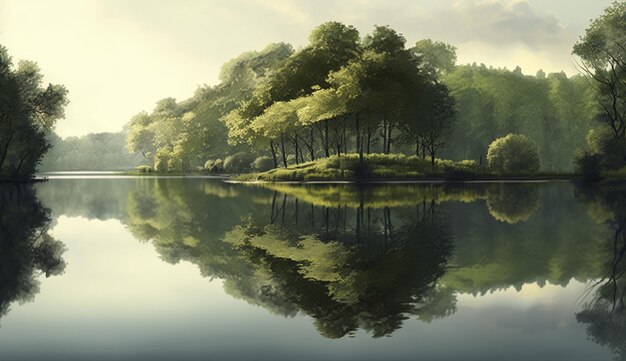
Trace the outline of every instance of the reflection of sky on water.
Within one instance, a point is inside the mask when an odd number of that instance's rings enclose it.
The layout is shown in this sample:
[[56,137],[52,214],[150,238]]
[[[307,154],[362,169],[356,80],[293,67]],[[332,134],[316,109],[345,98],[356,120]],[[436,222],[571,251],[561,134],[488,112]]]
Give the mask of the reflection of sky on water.
[[41,290],[34,302],[13,306],[11,312],[0,320],[0,359],[33,358],[84,359],[219,359],[224,357],[264,359],[364,359],[404,359],[561,359],[565,360],[610,359],[608,351],[588,340],[583,326],[576,323],[574,314],[579,308],[578,299],[587,285],[573,281],[566,287],[526,285],[518,292],[512,287],[481,296],[459,295],[456,314],[429,324],[410,319],[391,337],[373,339],[360,330],[354,338],[326,339],[319,335],[308,317],[283,318],[257,306],[252,306],[225,293],[220,280],[210,280],[201,276],[196,266],[186,262],[174,265],[163,262],[151,243],[137,242],[119,221],[114,220],[102,221],[61,216],[50,233],[68,247],[64,256],[67,266],[64,275],[41,280]]

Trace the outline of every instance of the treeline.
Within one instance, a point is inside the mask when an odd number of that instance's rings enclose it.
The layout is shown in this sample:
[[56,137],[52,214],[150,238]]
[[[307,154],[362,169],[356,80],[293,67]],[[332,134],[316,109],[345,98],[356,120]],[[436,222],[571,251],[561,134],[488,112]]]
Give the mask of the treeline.
[[445,76],[444,80],[457,102],[457,123],[441,155],[454,159],[472,159],[479,160],[487,154],[488,147],[492,140],[510,133],[526,135],[538,148],[542,169],[546,171],[568,171],[572,169],[575,151],[585,147],[588,131],[596,126],[594,119],[597,109],[594,93],[588,78],[578,75],[569,78],[562,72],[547,75],[540,70],[535,76],[524,76],[519,67],[512,71],[491,68],[476,64],[457,67]]
[[143,157],[138,154],[129,152],[126,147],[126,139],[127,135],[123,132],[109,133],[92,133],[79,137],[73,137],[61,138],[56,133],[52,133],[49,137],[49,141],[53,148],[43,157],[39,170],[44,171],[62,171],[85,170],[91,171],[100,170],[122,170],[131,169],[139,165],[143,162]]
[[251,168],[283,167],[333,155],[380,153],[397,152],[429,159],[434,165],[435,157],[442,156],[455,160],[471,159],[481,164],[493,139],[512,133],[524,134],[538,147],[542,171],[563,171],[572,169],[575,151],[585,147],[597,113],[596,94],[587,76],[568,77],[562,72],[547,75],[540,70],[535,76],[525,76],[519,67],[512,71],[479,65],[456,65],[455,46],[426,39],[407,47],[405,37],[388,27],[378,26],[363,39],[355,28],[336,22],[326,22],[312,31],[307,45],[296,51],[286,43],[271,44],[263,50],[245,53],[223,65],[218,86],[199,88],[191,99],[180,102],[167,98],[159,101],[152,113],[143,112],[132,118],[129,124],[128,146],[131,151],[141,153],[157,171],[185,171],[206,166],[206,170],[238,172]]

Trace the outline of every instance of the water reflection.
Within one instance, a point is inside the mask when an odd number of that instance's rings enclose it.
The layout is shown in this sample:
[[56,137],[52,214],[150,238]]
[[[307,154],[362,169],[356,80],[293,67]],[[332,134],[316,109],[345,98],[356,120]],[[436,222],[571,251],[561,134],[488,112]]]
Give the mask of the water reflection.
[[577,196],[583,201],[592,205],[590,209],[594,214],[596,219],[605,223],[611,231],[606,246],[610,250],[601,278],[590,285],[591,300],[587,301],[583,310],[576,315],[578,321],[586,325],[589,336],[597,343],[606,346],[621,359],[626,359],[626,314],[624,310],[624,297],[626,293],[626,280],[624,276],[626,269],[626,211],[626,187],[622,184],[609,184],[602,187],[577,187]]
[[50,222],[49,210],[43,207],[37,198],[31,185],[24,185],[0,184],[0,317],[6,315],[12,304],[32,301],[39,290],[38,276],[43,273],[46,277],[61,274],[65,268],[65,264],[62,258],[64,247],[62,243],[52,238],[47,232]]
[[41,187],[41,196],[57,215],[66,213],[99,219],[118,218],[138,240],[152,243],[166,262],[175,263],[185,260],[197,265],[204,277],[223,279],[226,293],[279,315],[290,317],[301,314],[311,317],[319,334],[331,338],[351,336],[361,329],[375,337],[390,336],[411,318],[427,322],[455,314],[459,294],[479,295],[532,283],[542,286],[548,283],[565,286],[573,279],[595,285],[577,319],[586,326],[593,340],[608,347],[617,354],[624,354],[623,281],[623,255],[626,251],[624,235],[626,190],[618,186],[573,189],[569,183],[527,184],[440,184],[357,186],[298,185],[270,184],[259,187],[225,184],[217,180],[155,179],[52,181]]
[[342,337],[362,327],[375,337],[387,336],[400,327],[405,319],[412,315],[428,320],[454,313],[454,298],[448,290],[437,286],[437,281],[445,272],[452,250],[451,234],[433,204],[406,209],[373,209],[362,205],[355,209],[347,207],[317,207],[301,203],[284,195],[280,205],[272,201],[270,224],[263,225],[263,221],[253,216],[226,234],[225,241],[239,251],[239,255],[254,269],[254,277],[241,284],[239,279],[229,280],[228,286],[253,303],[267,305],[287,316],[297,310],[314,318],[316,327],[323,336],[334,338]]
[[[227,292],[252,304],[260,305],[277,314],[291,316],[302,313],[313,317],[320,334],[331,338],[350,335],[360,328],[377,337],[390,335],[408,316],[427,321],[455,313],[455,293],[482,293],[513,285],[519,288],[529,282],[567,284],[571,278],[589,279],[593,273],[585,268],[593,262],[579,258],[598,256],[588,244],[584,252],[562,252],[563,248],[571,246],[574,234],[589,235],[579,228],[545,228],[544,217],[530,219],[539,207],[539,184],[413,185],[393,185],[358,187],[349,185],[304,187],[281,184],[264,185],[262,189],[207,182],[181,185],[180,181],[151,179],[140,181],[128,195],[126,223],[137,239],[152,240],[164,260],[174,263],[184,259],[199,265],[204,276],[224,279]],[[488,214],[489,218],[472,222],[472,217],[454,215],[456,210],[444,207],[452,203],[463,204],[463,213],[471,203],[487,211],[470,210],[469,214]],[[510,226],[532,222],[512,235]]]

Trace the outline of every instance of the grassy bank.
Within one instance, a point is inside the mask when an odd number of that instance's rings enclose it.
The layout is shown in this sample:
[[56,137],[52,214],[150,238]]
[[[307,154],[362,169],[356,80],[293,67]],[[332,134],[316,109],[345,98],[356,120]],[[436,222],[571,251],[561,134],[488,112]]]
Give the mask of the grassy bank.
[[471,160],[466,160],[458,162],[447,160],[436,159],[434,166],[429,160],[401,154],[372,154],[364,156],[364,162],[360,162],[358,154],[349,154],[340,156],[335,156],[288,167],[275,169],[262,173],[246,174],[235,177],[234,180],[243,181],[264,181],[268,182],[291,181],[331,181],[346,180],[350,181],[367,180],[396,180],[419,179],[476,179],[495,175]]
[[284,168],[279,168],[261,173],[242,174],[231,178],[236,181],[286,182],[329,181],[374,181],[395,180],[399,181],[416,180],[540,180],[563,179],[579,179],[578,175],[570,173],[551,173],[547,172],[531,174],[499,174],[479,165],[473,160],[456,161],[436,159],[434,165],[427,159],[399,154],[375,154],[365,155],[363,164],[359,160],[358,154],[347,154],[349,155],[335,156]]

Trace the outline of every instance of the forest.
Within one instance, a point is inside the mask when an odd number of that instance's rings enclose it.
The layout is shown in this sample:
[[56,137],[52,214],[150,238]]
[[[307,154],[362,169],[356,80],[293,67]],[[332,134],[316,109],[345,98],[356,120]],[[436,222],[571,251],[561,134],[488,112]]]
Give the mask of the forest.
[[[271,44],[259,51],[246,52],[223,65],[218,86],[200,86],[192,97],[183,101],[167,98],[158,101],[153,111],[138,113],[128,124],[128,146],[131,151],[142,153],[148,168],[161,172],[200,170],[229,173],[261,171],[350,154],[358,155],[361,162],[370,154],[405,154],[415,164],[439,164],[439,158],[465,162],[460,165],[479,167],[487,166],[489,146],[497,139],[512,134],[521,136],[537,159],[527,170],[548,172],[571,172],[575,169],[619,169],[625,165],[624,114],[626,107],[624,72],[626,56],[617,46],[610,47],[611,40],[618,43],[624,29],[614,22],[624,11],[624,5],[616,4],[592,24],[573,49],[582,74],[569,77],[563,72],[547,74],[540,70],[535,75],[524,75],[519,67],[512,70],[495,68],[482,64],[457,65],[454,45],[425,39],[408,46],[404,37],[388,26],[378,26],[362,38],[356,28],[337,22],[323,23],[312,31],[307,46],[297,49],[286,43]],[[601,55],[593,44],[601,38],[612,58]]]
[[51,133],[48,139],[52,147],[44,156],[39,167],[39,171],[124,171],[141,165],[144,160],[140,154],[129,152],[126,147],[126,133],[122,131],[114,133],[90,133],[84,136],[60,138],[55,132]]

